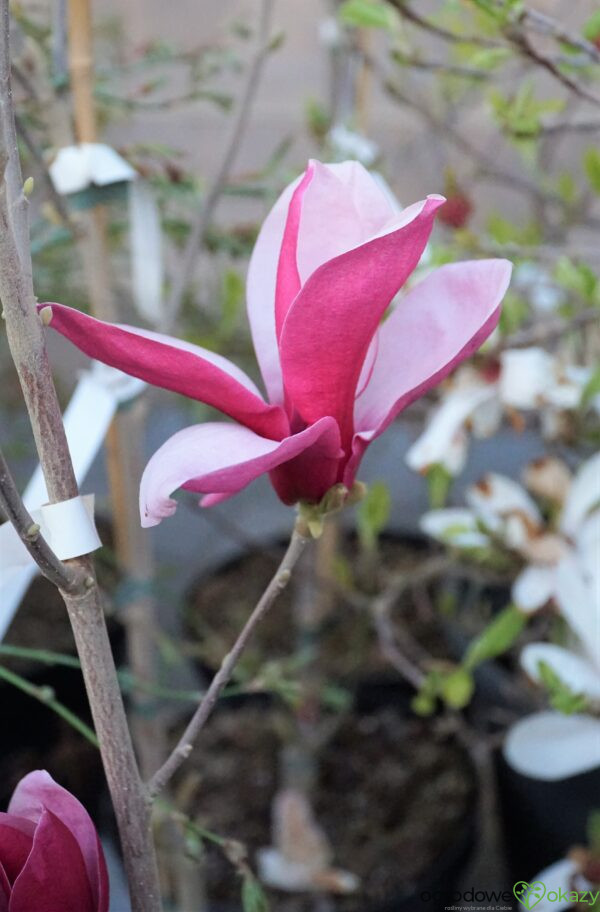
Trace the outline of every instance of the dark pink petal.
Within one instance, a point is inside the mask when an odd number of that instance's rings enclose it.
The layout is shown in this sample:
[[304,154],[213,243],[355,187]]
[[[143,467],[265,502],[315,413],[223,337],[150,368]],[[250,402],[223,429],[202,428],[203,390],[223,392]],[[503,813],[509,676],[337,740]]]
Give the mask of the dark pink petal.
[[280,354],[285,387],[295,407],[306,423],[311,424],[327,414],[335,417],[340,427],[343,448],[349,450],[352,438],[354,401],[358,382],[369,346],[387,306],[417,265],[431,232],[435,210],[444,202],[442,197],[431,197],[404,210],[383,234],[319,267],[307,281],[288,312],[280,342]]
[[51,326],[65,336],[87,355],[152,384],[203,402],[220,410],[266,436],[280,437],[288,433],[287,418],[281,410],[264,402],[250,379],[236,366],[221,356],[196,346],[159,334],[102,322],[71,308],[55,303],[39,306],[52,308]]
[[353,445],[353,456],[346,469],[345,484],[351,483],[365,448],[371,440],[380,435],[399,412],[442,380],[462,361],[476,351],[497,324],[501,302],[510,281],[511,265],[507,260],[495,259],[450,264],[437,269],[406,295],[398,304],[379,331],[379,349],[372,374],[364,393],[357,399],[355,407],[355,425],[357,433]]
[[332,463],[336,464],[340,454],[339,431],[333,418],[325,418],[314,425],[279,442],[260,437],[246,428],[234,424],[208,423],[187,428],[174,435],[153,455],[144,472],[140,488],[140,509],[143,527],[155,525],[175,512],[176,503],[170,496],[173,491],[182,487],[203,494],[223,496],[241,490],[257,477],[296,457],[305,450],[317,445],[320,456],[320,468],[325,481],[332,476]]
[[35,828],[35,824],[28,819],[9,814],[0,813],[0,862],[8,878],[9,882],[13,883],[23,866],[31,850]]
[[1,862],[0,863],[0,912],[9,912],[9,903],[11,892],[12,892],[10,882]]
[[[396,215],[397,207],[379,182],[356,161],[324,165],[312,160],[308,166],[313,178],[309,182],[304,174],[286,188],[263,223],[250,261],[247,278],[248,313],[255,349],[271,402],[283,404],[284,398],[276,330],[275,311],[276,284],[286,225],[290,221],[289,229],[296,237],[288,240],[282,262],[286,262],[287,275],[302,283],[324,262],[362,243],[379,232]],[[290,219],[290,204],[295,194],[302,211]],[[281,313],[290,305],[293,288],[291,284],[286,291],[285,304],[281,303]],[[302,193],[297,193],[300,183],[304,184]]]
[[58,785],[46,771],[36,771],[29,774],[20,781],[14,793],[9,806],[9,812],[37,823],[45,810],[51,811],[69,830],[78,844],[84,860],[95,904],[93,912],[105,912],[108,907],[108,879],[104,855],[93,823],[87,812],[78,800],[65,789]]
[[297,261],[298,237],[302,212],[303,197],[313,178],[314,170],[314,165],[310,164],[302,179],[294,191],[290,202],[278,261],[275,300],[275,318],[277,339],[279,339],[284,321],[290,306],[300,290],[301,284]]
[[97,912],[98,907],[93,897],[86,867],[79,843],[69,828],[51,810],[43,810],[36,829],[31,852],[21,872],[13,885],[9,912]]

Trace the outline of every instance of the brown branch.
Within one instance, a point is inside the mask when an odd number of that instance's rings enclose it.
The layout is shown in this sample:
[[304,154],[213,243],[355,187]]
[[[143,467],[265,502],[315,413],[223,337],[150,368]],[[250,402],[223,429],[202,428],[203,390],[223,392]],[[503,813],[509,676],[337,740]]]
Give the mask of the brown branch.
[[585,54],[595,62],[600,64],[600,49],[581,35],[570,30],[561,23],[541,11],[526,8],[518,14],[518,21],[541,34],[548,35],[560,42],[568,44]]
[[46,577],[59,588],[70,592],[83,588],[84,579],[81,573],[59,560],[41,535],[39,525],[36,524],[26,508],[15,484],[3,454],[0,449],[0,507],[17,532],[21,540],[45,577]]
[[591,308],[579,312],[567,320],[560,318],[545,321],[533,326],[518,331],[506,337],[488,351],[490,355],[495,355],[507,349],[520,348],[547,342],[560,337],[567,333],[581,329],[590,324],[596,323],[598,319],[598,312],[596,308]]
[[489,48],[503,48],[507,46],[492,39],[488,39],[482,36],[468,35],[464,35],[452,32],[421,16],[407,4],[401,0],[389,0],[390,4],[396,8],[401,16],[416,25],[423,30],[450,43],[458,43],[462,44],[466,43]]
[[212,712],[221,692],[229,681],[240,657],[255,629],[267,613],[288,583],[292,572],[310,539],[304,533],[304,529],[297,522],[285,555],[265,591],[246,622],[231,650],[227,654],[191,720],[170,756],[149,782],[148,788],[150,795],[154,797],[159,794],[191,753],[195,740]]
[[180,264],[175,272],[172,290],[166,305],[164,323],[166,329],[174,322],[179,312],[183,298],[190,283],[199,250],[219,199],[228,180],[236,158],[248,123],[252,105],[259,83],[263,65],[269,52],[269,36],[274,0],[262,0],[262,4],[256,49],[249,67],[246,84],[239,100],[231,131],[220,166],[193,222]]
[[526,35],[511,29],[506,32],[512,42],[523,54],[548,72],[567,89],[579,97],[588,102],[600,107],[600,97],[591,91],[579,81],[561,71],[552,59],[535,48]]
[[[55,504],[79,495],[44,341],[42,324],[36,312],[29,241],[27,201],[23,193],[12,99],[9,36],[9,1],[0,0],[0,163],[4,176],[0,191],[0,297],[3,305],[9,346],[19,376],[50,501]],[[92,561],[88,555],[68,562],[68,566],[83,577],[86,585],[74,592],[61,588],[74,635],[118,825],[130,889],[133,912],[161,912],[160,894],[150,828],[150,805],[139,775],[128,728]]]

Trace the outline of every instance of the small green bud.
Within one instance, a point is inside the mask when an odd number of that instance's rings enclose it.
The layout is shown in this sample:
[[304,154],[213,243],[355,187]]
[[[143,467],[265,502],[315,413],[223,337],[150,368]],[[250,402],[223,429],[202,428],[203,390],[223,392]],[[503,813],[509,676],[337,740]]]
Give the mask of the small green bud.
[[31,196],[34,188],[34,179],[32,176],[28,176],[24,182],[23,187],[23,192],[26,197]]
[[470,702],[474,689],[474,682],[473,677],[469,671],[461,667],[458,667],[444,678],[441,684],[441,695],[446,704],[451,708],[456,709],[462,709]]

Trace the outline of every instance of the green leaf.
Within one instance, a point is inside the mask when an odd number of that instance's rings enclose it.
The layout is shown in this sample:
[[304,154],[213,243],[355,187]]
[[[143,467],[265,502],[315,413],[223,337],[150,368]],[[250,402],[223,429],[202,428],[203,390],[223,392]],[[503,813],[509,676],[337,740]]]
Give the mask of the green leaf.
[[247,873],[244,878],[241,892],[242,904],[244,912],[269,912],[269,905],[266,897],[261,885],[252,874]]
[[548,692],[550,703],[554,709],[566,715],[583,712],[588,708],[588,700],[585,694],[575,692],[566,684],[549,664],[540,659],[538,666],[541,682]]
[[568,290],[574,292],[590,303],[594,304],[599,286],[599,281],[598,277],[589,265],[583,262],[577,262],[566,256],[560,256],[554,270],[554,276],[558,283]]
[[510,605],[499,613],[480,635],[472,640],[466,652],[463,662],[463,667],[470,671],[482,663],[507,651],[520,634],[526,624],[526,616],[519,611],[515,606]]
[[381,481],[377,481],[369,486],[365,497],[361,502],[357,510],[357,530],[362,546],[368,550],[372,550],[376,547],[379,536],[388,522],[391,510],[391,498],[387,485]]
[[346,0],[340,6],[338,15],[343,24],[358,27],[383,29],[387,31],[393,31],[397,23],[397,12],[384,0]]
[[513,57],[513,53],[511,49],[498,47],[499,48],[478,48],[469,56],[468,61],[471,66],[475,69],[480,69],[491,70],[500,66]]
[[593,190],[600,195],[600,150],[595,147],[589,147],[584,154],[584,169],[588,180]]
[[459,667],[444,677],[441,686],[441,690],[440,694],[445,702],[450,708],[457,709],[462,709],[470,702],[475,688],[474,680],[470,671],[463,667]]
[[447,469],[440,463],[436,463],[429,466],[425,475],[428,487],[429,500],[431,508],[436,509],[442,508],[446,502],[453,479],[453,477]]
[[600,810],[594,810],[590,812],[587,821],[586,829],[587,835],[587,845],[594,854],[600,853]]
[[600,36],[600,9],[593,13],[591,17],[585,22],[583,29],[583,34],[586,39],[592,42]]
[[600,365],[594,371],[583,388],[581,399],[581,406],[585,407],[594,399],[596,395],[600,394]]

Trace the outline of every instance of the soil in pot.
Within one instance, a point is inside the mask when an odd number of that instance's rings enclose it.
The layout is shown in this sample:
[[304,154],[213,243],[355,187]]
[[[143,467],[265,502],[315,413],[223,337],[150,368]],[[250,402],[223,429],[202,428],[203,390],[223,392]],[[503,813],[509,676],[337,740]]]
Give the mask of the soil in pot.
[[[318,821],[329,839],[335,854],[334,864],[359,876],[362,885],[355,895],[331,898],[331,912],[417,912],[422,908],[435,912],[435,903],[420,904],[420,891],[452,888],[469,851],[475,798],[474,775],[466,755],[452,738],[437,731],[434,723],[405,716],[392,706],[364,715],[350,713],[338,721],[335,733],[315,754],[316,775],[310,798]],[[189,807],[191,816],[208,829],[246,844],[252,862],[257,850],[271,844],[271,803],[280,785],[280,758],[290,720],[285,710],[261,708],[250,703],[234,710],[221,708],[210,721],[185,777],[199,783]],[[239,882],[219,849],[206,845],[207,893],[214,911],[239,910]],[[315,896],[272,891],[272,908],[280,912],[314,912]]]

